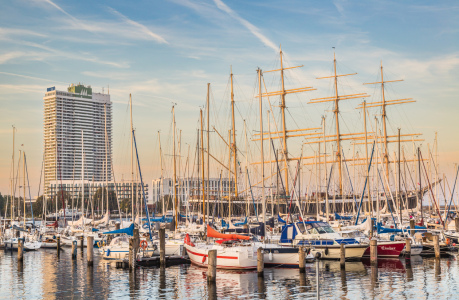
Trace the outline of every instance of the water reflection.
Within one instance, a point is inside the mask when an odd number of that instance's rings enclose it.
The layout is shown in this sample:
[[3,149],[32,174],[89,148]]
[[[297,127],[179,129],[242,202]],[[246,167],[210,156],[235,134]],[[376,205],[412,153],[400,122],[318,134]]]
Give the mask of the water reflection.
[[[207,284],[206,269],[190,265],[183,265],[166,268],[139,268],[132,272],[124,269],[117,269],[114,262],[104,261],[95,253],[93,267],[87,266],[85,253],[78,255],[76,260],[72,261],[70,251],[63,251],[57,260],[56,250],[42,250],[34,252],[24,253],[24,263],[17,263],[17,253],[0,251],[0,299],[17,298],[21,299],[40,298],[93,298],[102,299],[126,297],[136,298],[185,299],[213,299],[242,297],[252,299],[292,299],[315,298],[319,290],[322,298],[354,299],[367,298],[393,299],[406,298],[451,298],[459,288],[459,264],[453,260],[443,259],[437,261],[413,256],[409,262],[404,259],[379,260],[373,267],[369,261],[355,262],[347,262],[345,269],[341,269],[339,262],[323,261],[306,265],[306,273],[299,273],[299,269],[277,269],[265,268],[264,277],[258,277],[256,271],[243,272],[218,270],[216,283]],[[316,276],[316,267],[319,267],[319,281]]]

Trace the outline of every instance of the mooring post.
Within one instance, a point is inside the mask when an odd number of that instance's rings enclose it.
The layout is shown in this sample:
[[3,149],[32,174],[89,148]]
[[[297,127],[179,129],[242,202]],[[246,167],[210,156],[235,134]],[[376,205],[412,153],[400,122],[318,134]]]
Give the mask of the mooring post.
[[18,261],[21,262],[23,261],[23,256],[24,242],[24,238],[19,238],[18,241]]
[[435,255],[435,258],[438,259],[440,258],[440,251],[439,240],[439,236],[437,235],[433,235],[433,239]]
[[372,217],[370,220],[371,227],[370,230],[370,239],[374,238],[373,237],[374,231],[373,233],[374,229],[374,220]]
[[298,251],[299,257],[299,272],[301,273],[305,273],[305,251],[303,246],[300,246]]
[[77,241],[75,240],[73,240],[72,245],[72,260],[75,260],[77,256]]
[[[115,225],[115,230],[119,230],[121,225],[120,222],[116,222]],[[119,234],[114,235],[117,236],[119,236]]]
[[375,239],[371,239],[370,242],[370,260],[371,264],[377,264],[378,255],[377,244],[377,240]]
[[92,236],[88,236],[87,239],[87,262],[88,266],[92,266],[93,264],[93,258],[94,252],[93,254],[94,241],[94,237]]
[[456,217],[455,220],[455,226],[456,232],[459,232],[459,217]]
[[217,256],[217,250],[209,250],[208,253],[208,265],[207,278],[208,282],[215,282],[216,280],[216,276]]
[[413,236],[414,236],[415,232],[415,221],[416,220],[412,219],[410,221],[410,235]]
[[346,247],[344,243],[341,243],[340,246],[340,265],[341,269],[344,269],[345,267],[345,257]]
[[132,270],[136,269],[135,268],[135,259],[134,242],[134,237],[133,237],[129,239],[129,268]]
[[60,236],[57,236],[56,241],[57,239],[57,253],[59,257],[60,254]]
[[257,249],[257,268],[258,276],[263,276],[264,268],[264,258],[263,247],[262,249],[261,247]]
[[165,248],[165,228],[161,228],[159,231],[160,245],[160,263],[161,267],[164,267],[166,265]]
[[405,259],[406,259],[410,260],[411,256],[411,239],[409,238],[406,239],[405,254]]

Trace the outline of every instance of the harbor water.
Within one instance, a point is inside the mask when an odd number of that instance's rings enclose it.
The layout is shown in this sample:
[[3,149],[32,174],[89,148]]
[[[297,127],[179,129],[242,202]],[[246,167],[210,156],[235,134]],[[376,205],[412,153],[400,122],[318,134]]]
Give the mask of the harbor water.
[[[433,258],[412,257],[411,263],[406,263],[405,259],[380,259],[377,266],[372,266],[369,261],[355,262],[347,262],[344,271],[340,267],[339,262],[323,261],[308,264],[305,275],[299,273],[298,269],[278,268],[265,268],[263,277],[258,277],[257,271],[247,271],[243,272],[218,270],[216,284],[208,284],[206,278],[206,269],[187,264],[168,267],[163,269],[158,267],[138,268],[134,273],[126,269],[118,269],[115,262],[102,260],[95,249],[93,268],[87,266],[85,249],[83,254],[78,248],[77,260],[72,260],[70,249],[64,249],[58,258],[55,249],[41,249],[37,251],[24,253],[24,261],[18,264],[17,252],[0,251],[0,299],[118,299],[122,298],[143,299],[274,299],[295,299],[316,298],[318,294],[323,299],[457,299],[459,290],[459,264],[455,257],[437,261]],[[318,282],[316,275],[317,263],[319,271]]]

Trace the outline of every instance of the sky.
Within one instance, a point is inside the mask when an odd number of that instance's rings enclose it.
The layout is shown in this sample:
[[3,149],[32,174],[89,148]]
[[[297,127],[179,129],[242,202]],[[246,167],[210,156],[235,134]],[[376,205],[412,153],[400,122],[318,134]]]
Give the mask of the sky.
[[[439,172],[451,176],[459,154],[458,128],[459,30],[459,4],[454,1],[244,1],[213,0],[115,1],[4,0],[0,14],[0,158],[0,193],[7,193],[11,166],[12,144],[12,124],[16,127],[16,148],[26,152],[33,197],[38,194],[43,148],[43,98],[47,87],[55,86],[59,90],[64,90],[72,83],[91,85],[94,92],[109,92],[113,101],[114,127],[113,147],[115,176],[119,179],[129,176],[129,127],[128,100],[131,92],[133,100],[133,116],[144,180],[149,183],[160,175],[158,131],[160,132],[165,176],[171,176],[172,132],[172,105],[175,105],[177,132],[181,131],[181,172],[185,171],[188,149],[194,154],[200,109],[206,104],[207,83],[211,83],[210,92],[210,123],[226,140],[230,126],[229,74],[232,68],[235,85],[237,143],[243,153],[245,139],[243,121],[247,121],[249,140],[259,127],[259,115],[257,95],[257,67],[264,71],[279,68],[279,47],[284,53],[284,66],[304,66],[286,72],[286,87],[313,86],[316,91],[291,95],[287,101],[287,128],[321,127],[321,117],[326,116],[326,132],[334,132],[332,104],[307,104],[311,99],[334,95],[333,81],[315,78],[331,75],[333,70],[333,54],[336,53],[338,73],[359,73],[340,78],[340,93],[368,93],[367,102],[381,101],[380,87],[362,84],[380,80],[380,66],[382,62],[386,80],[404,79],[404,81],[387,85],[386,99],[413,98],[417,103],[391,106],[388,110],[388,131],[393,135],[400,126],[402,133],[421,133],[424,140],[415,143],[425,148],[434,144],[435,131],[438,133]],[[362,114],[355,109],[361,100],[344,100],[340,110],[343,132],[363,131]],[[210,152],[226,163],[228,157],[217,132],[212,131]],[[279,90],[279,72],[263,74],[268,91]],[[290,140],[292,156],[299,155],[302,139]],[[274,97],[271,101],[274,118],[279,118],[279,100]],[[256,161],[257,145],[251,141],[249,160]],[[308,146],[304,150],[312,156],[317,149]],[[375,116],[380,117],[377,110],[371,110],[371,125]],[[219,176],[220,170],[214,167],[211,176]],[[412,155],[412,145],[406,145],[406,151]],[[270,109],[266,100],[263,107],[265,112]],[[353,147],[349,144],[344,149],[349,152]],[[265,131],[268,124],[264,115]]]

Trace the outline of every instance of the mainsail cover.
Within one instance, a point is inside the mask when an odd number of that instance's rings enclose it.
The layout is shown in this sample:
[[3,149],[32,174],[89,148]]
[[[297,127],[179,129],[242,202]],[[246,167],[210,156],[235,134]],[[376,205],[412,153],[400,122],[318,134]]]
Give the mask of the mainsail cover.
[[226,234],[220,233],[215,230],[209,225],[207,225],[207,235],[208,237],[226,239],[232,239],[249,240],[252,239],[248,236],[246,236],[235,234]]
[[107,232],[103,232],[103,234],[123,234],[123,233],[128,235],[133,236],[134,224],[133,222],[128,228],[125,228],[117,230]]

